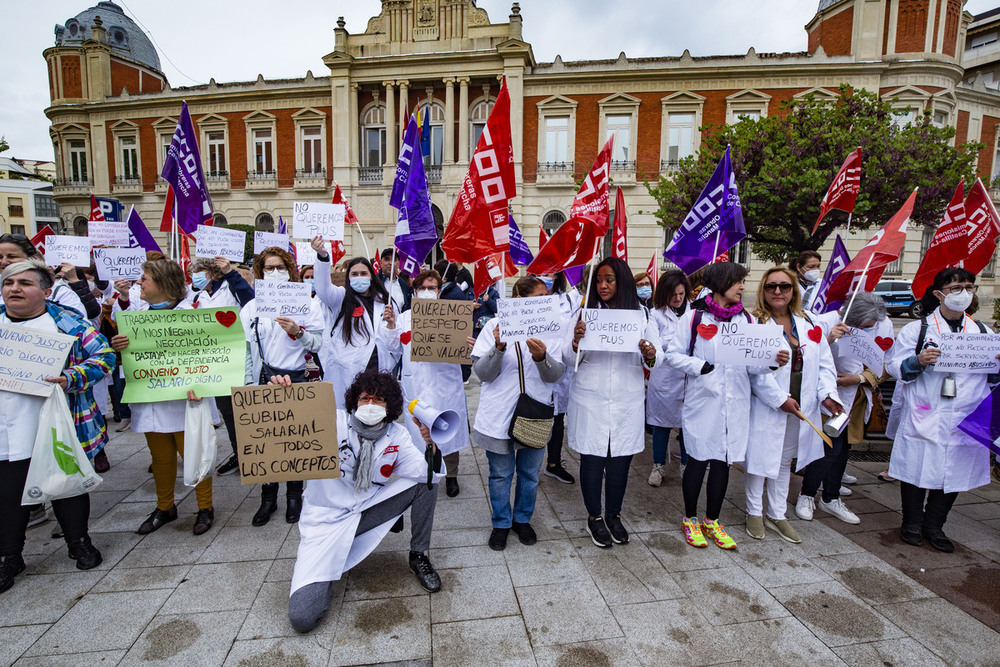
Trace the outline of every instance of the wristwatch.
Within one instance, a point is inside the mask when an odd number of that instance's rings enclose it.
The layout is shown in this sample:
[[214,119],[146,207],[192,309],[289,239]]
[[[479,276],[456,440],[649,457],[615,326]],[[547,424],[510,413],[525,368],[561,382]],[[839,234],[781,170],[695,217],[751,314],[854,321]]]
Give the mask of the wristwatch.
[[300,327],[298,331],[295,335],[295,339],[300,341],[304,334],[304,329]]

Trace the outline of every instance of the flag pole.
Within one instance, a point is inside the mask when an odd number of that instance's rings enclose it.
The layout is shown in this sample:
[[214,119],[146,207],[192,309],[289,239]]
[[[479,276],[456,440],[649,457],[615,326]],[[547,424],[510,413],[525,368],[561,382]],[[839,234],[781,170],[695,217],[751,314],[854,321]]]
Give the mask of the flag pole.
[[[868,259],[861,275],[861,278],[859,282],[859,286],[862,290],[865,284],[867,272],[874,257],[874,250]],[[855,289],[852,294],[850,302],[841,319],[843,323],[847,318],[859,290]]]
[[721,235],[721,227],[717,231],[712,261],[714,263],[718,257],[718,251]]
[[852,222],[853,211],[849,212],[849,216],[848,217],[846,233],[849,234],[850,230],[851,220]]
[[[595,241],[594,253],[593,253],[585,291],[584,294],[582,310],[586,309],[587,301],[589,297],[590,286],[596,266],[596,261],[602,239],[600,238]],[[578,370],[580,361],[580,350],[578,346],[576,353],[574,371]]]
[[358,228],[365,251],[365,257],[370,259],[371,257],[370,253],[369,248],[365,239],[364,233],[360,225],[359,219],[356,223]]

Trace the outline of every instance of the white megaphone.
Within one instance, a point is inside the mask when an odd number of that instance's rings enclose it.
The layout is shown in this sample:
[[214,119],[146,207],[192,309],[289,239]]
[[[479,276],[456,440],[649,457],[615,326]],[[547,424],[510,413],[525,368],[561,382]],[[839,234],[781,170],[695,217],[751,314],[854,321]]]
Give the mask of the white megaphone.
[[439,445],[449,442],[456,436],[461,425],[458,413],[452,410],[440,411],[418,399],[414,399],[408,405],[409,412],[430,429],[432,442]]

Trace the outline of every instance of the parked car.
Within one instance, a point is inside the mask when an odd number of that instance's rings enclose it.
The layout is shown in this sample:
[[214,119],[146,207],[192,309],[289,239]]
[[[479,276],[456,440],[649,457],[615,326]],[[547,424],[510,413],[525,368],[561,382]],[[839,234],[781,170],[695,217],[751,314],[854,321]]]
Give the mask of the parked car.
[[896,316],[905,314],[913,318],[918,318],[922,315],[919,301],[914,298],[911,289],[911,283],[903,280],[879,280],[873,291],[882,298],[890,315]]

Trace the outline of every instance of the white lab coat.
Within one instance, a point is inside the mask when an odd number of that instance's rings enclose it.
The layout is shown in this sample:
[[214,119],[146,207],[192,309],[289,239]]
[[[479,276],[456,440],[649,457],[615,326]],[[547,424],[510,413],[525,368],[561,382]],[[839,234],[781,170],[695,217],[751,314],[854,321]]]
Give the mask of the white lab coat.
[[[450,442],[438,444],[442,454],[446,455],[463,449],[471,444],[468,427],[468,413],[462,375],[462,366],[458,364],[410,361],[411,337],[411,311],[406,311],[396,316],[396,324],[388,348],[394,359],[402,361],[401,382],[405,406],[415,399],[438,410],[452,410],[458,413],[461,423],[456,436]],[[415,442],[422,442],[422,437],[408,410],[404,410],[404,422]]]
[[[796,331],[803,354],[801,393],[799,401],[801,412],[816,425],[821,427],[821,402],[828,397],[840,403],[836,381],[837,377],[832,354],[823,327],[793,314]],[[777,479],[788,420],[786,414],[767,405],[757,396],[751,398],[750,433],[744,465],[746,472],[771,479]],[[797,470],[822,457],[825,445],[819,435],[804,421],[797,421]],[[782,391],[788,394],[791,377],[791,360],[772,375]],[[818,343],[809,336],[811,331],[816,331],[812,336],[820,338]],[[786,339],[784,348],[791,351]]]
[[[291,593],[311,583],[339,580],[343,574],[367,557],[384,537],[398,517],[393,517],[383,524],[359,536],[355,536],[363,511],[420,483],[426,483],[427,467],[423,450],[414,444],[406,428],[397,423],[391,423],[385,435],[375,443],[371,474],[374,480],[383,480],[391,474],[395,479],[382,484],[373,483],[365,493],[359,496],[354,492],[355,458],[353,445],[349,443],[347,411],[337,409],[337,429],[342,477],[334,479],[308,480],[305,485],[302,513],[298,525],[300,540],[291,583]],[[434,479],[439,479],[445,474],[443,469]]]
[[[780,388],[770,368],[718,365],[708,374],[702,375],[701,371],[709,356],[714,357],[714,343],[695,334],[696,340],[692,356],[688,355],[692,321],[695,311],[692,307],[681,317],[666,356],[666,362],[687,374],[682,417],[685,449],[689,455],[699,461],[719,460],[731,463],[745,460],[749,435],[751,391],[760,398],[765,406],[776,409],[788,398],[788,393]],[[703,311],[701,323],[707,325],[721,323],[709,311]]]
[[[578,453],[603,457],[608,455],[617,456],[633,455],[643,450],[645,441],[645,392],[643,370],[643,358],[637,347],[636,352],[612,352],[585,350],[580,352],[580,362],[571,384],[566,421],[569,447]],[[644,310],[645,320],[643,338],[654,345],[656,352],[654,365],[664,363],[664,352],[661,346],[658,327]],[[576,356],[569,342],[564,348],[563,359],[568,367],[575,363]]]
[[[946,493],[970,490],[990,483],[990,453],[988,449],[957,428],[958,424],[975,409],[990,391],[985,374],[953,373],[957,387],[956,397],[948,399],[940,396],[942,382],[950,373],[936,372],[929,366],[912,381],[902,380],[901,364],[907,359],[916,355],[915,349],[920,329],[920,320],[906,325],[900,332],[887,360],[886,369],[897,381],[895,392],[900,397],[898,425],[890,459],[889,473],[891,477],[925,489],[941,489]],[[951,332],[938,308],[929,318],[925,341],[933,341],[939,332]],[[980,329],[974,320],[966,314],[963,326],[963,332],[978,333]]]
[[[582,301],[582,296],[577,289],[573,289],[563,294],[558,294],[559,302],[563,317],[562,321],[563,331],[567,332],[568,340],[572,340],[572,332],[578,318],[578,309]],[[554,386],[553,394],[555,410],[554,414],[558,415],[567,413],[569,398],[569,391],[575,371],[573,365],[568,365],[563,375]]]
[[[848,374],[859,374],[866,368],[859,360],[843,356],[840,352],[841,347],[839,340],[830,345],[837,373]],[[858,385],[838,387],[840,402],[849,414],[857,395]],[[837,311],[814,317],[814,319],[824,330],[827,335],[841,319]],[[894,336],[892,321],[887,317],[876,323],[874,330],[870,332],[873,336],[890,338]],[[866,385],[862,387],[867,399],[865,418],[866,423],[871,414],[872,406],[872,388]],[[883,368],[870,369],[875,375],[881,377]]]
[[[650,372],[646,394],[646,422],[653,426],[668,428],[680,428],[682,424],[682,414],[684,398],[685,373],[667,363],[658,363]],[[658,328],[661,348],[665,355],[676,332],[680,317],[670,307],[661,310],[657,309],[651,310],[651,316]]]

